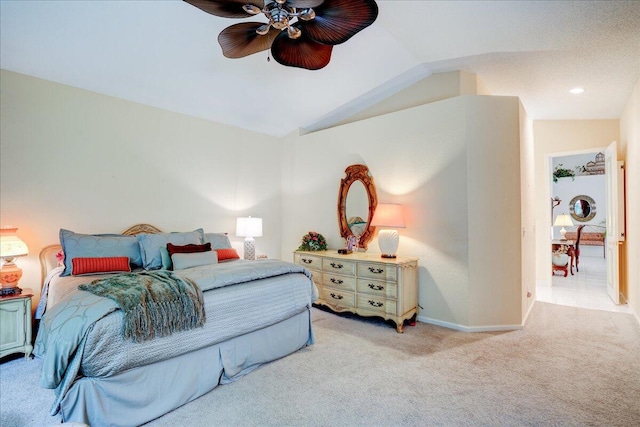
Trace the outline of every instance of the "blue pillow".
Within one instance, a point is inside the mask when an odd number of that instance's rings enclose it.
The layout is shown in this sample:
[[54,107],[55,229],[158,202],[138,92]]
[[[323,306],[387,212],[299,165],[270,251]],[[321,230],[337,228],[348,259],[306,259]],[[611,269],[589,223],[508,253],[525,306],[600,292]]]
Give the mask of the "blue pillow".
[[162,268],[162,259],[161,248],[165,248],[168,243],[176,245],[199,244],[204,244],[204,233],[203,229],[198,229],[191,232],[183,232],[165,233],[149,234],[143,233],[136,236],[138,241],[142,258],[142,265],[145,270],[153,270]]
[[165,247],[161,248],[160,247],[161,257],[161,269],[166,270],[172,270],[172,264],[170,255],[168,249]]
[[211,250],[211,251],[188,253],[174,253],[171,257],[174,270],[179,270],[206,265],[216,264],[218,262],[216,250]]
[[142,266],[142,259],[139,245],[135,236],[128,236],[117,234],[102,234],[92,235],[75,233],[65,229],[60,229],[59,236],[61,246],[65,256],[64,261],[65,268],[61,276],[69,276],[72,272],[72,259],[78,258],[128,257],[132,267],[138,267]]
[[230,241],[226,233],[205,233],[204,238],[204,243],[211,243],[213,249],[223,249],[232,248]]

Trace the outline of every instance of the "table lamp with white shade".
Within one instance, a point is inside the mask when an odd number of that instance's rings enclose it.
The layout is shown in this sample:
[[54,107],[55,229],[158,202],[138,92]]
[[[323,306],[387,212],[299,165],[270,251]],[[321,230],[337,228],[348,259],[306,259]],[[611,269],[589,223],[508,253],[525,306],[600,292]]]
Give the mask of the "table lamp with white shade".
[[3,263],[0,273],[0,283],[1,285],[0,296],[21,294],[22,290],[18,287],[18,283],[22,275],[22,270],[13,262],[16,257],[28,255],[28,249],[26,245],[16,234],[18,228],[10,227],[0,228],[0,257]]
[[559,214],[556,218],[554,222],[554,226],[560,226],[562,227],[560,231],[561,237],[560,241],[561,240],[567,240],[566,238],[566,234],[567,230],[563,227],[567,226],[571,226],[570,227],[574,225],[569,214]]
[[237,218],[236,235],[241,237],[245,237],[244,244],[244,260],[256,260],[255,247],[255,241],[254,237],[258,237],[262,236],[262,218],[244,217]]
[[371,222],[371,226],[384,228],[379,231],[378,236],[378,243],[382,254],[382,258],[395,258],[399,243],[399,235],[396,228],[405,228],[405,225],[402,213],[402,206],[398,204],[378,204],[375,211]]

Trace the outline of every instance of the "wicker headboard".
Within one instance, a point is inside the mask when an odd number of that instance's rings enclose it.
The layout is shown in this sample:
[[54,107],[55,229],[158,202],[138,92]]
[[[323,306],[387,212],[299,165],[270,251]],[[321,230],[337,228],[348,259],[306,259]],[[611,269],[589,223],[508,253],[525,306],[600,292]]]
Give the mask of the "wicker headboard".
[[[44,247],[40,252],[39,257],[41,268],[41,277],[40,286],[42,286],[46,277],[50,271],[58,266],[56,255],[61,249],[60,243]],[[147,224],[136,224],[122,232],[123,235],[136,235],[142,233],[154,234],[163,232],[161,230],[154,226]]]

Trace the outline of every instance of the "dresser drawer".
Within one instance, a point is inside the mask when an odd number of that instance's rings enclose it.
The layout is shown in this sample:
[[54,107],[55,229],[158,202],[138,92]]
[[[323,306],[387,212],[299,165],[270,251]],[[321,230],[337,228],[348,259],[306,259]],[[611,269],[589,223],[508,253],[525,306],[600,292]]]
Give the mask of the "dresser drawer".
[[375,263],[363,262],[357,264],[357,273],[358,277],[372,278],[377,280],[390,281],[397,282],[397,276],[396,267],[392,265],[388,265],[380,263]]
[[335,289],[327,288],[322,288],[320,291],[320,298],[329,304],[333,305],[337,307],[342,307],[351,308],[355,307],[355,296],[353,293]]
[[373,295],[380,297],[387,298],[397,299],[397,287],[396,283],[390,282],[379,281],[368,279],[358,279],[356,287],[358,293],[361,293]]
[[343,276],[324,272],[322,274],[322,282],[323,286],[325,286],[347,290],[351,291],[355,291],[356,287],[356,281],[354,277]]
[[396,315],[396,310],[397,304],[396,300],[388,299],[371,295],[358,294],[357,299],[357,308],[362,310],[381,313],[381,315],[387,314],[392,315]]
[[325,272],[332,272],[337,273],[343,275],[355,275],[356,268],[355,267],[355,262],[346,260],[328,259],[322,259],[322,270]]
[[322,268],[322,258],[318,256],[313,255],[294,253],[294,262],[307,268],[311,270],[315,270],[320,271]]

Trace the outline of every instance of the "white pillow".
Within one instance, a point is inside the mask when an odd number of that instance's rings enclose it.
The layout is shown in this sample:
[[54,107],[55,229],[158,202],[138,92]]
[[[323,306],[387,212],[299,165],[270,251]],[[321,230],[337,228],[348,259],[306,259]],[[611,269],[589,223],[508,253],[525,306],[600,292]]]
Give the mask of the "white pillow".
[[188,253],[174,253],[171,257],[174,270],[180,270],[205,265],[216,264],[218,260],[216,251],[210,250],[212,251]]

